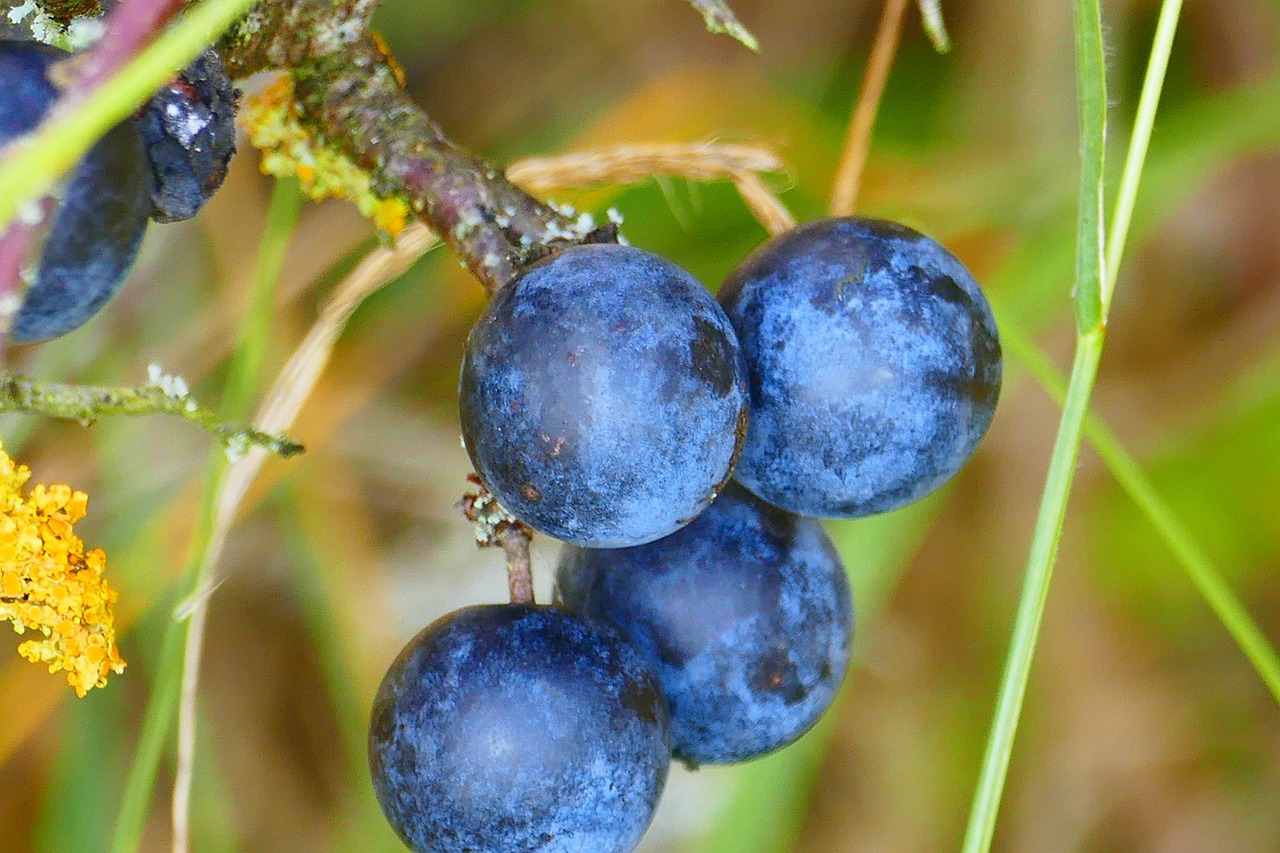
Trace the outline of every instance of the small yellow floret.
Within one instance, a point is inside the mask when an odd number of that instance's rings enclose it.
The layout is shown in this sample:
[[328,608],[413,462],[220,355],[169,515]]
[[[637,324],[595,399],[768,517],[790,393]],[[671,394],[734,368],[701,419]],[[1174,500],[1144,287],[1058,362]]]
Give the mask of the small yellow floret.
[[18,645],[19,654],[30,661],[47,665],[51,673],[66,672],[68,682],[82,698],[91,688],[105,686],[109,673],[120,673],[126,668],[115,641],[113,606],[119,594],[104,579],[105,556],[99,548],[85,552],[83,543],[73,532],[73,524],[86,516],[88,495],[64,485],[38,485],[24,494],[23,489],[31,474],[26,466],[16,465],[0,447],[0,620],[10,621],[20,636],[29,630],[39,635]]
[[374,192],[370,176],[343,154],[329,147],[310,133],[300,120],[300,110],[295,99],[292,78],[284,74],[246,101],[240,119],[253,145],[262,151],[261,170],[278,178],[297,176],[306,196],[314,200],[335,197],[354,203],[360,213],[373,221],[378,228],[395,237],[406,225],[410,209],[406,201],[398,197],[382,197]]

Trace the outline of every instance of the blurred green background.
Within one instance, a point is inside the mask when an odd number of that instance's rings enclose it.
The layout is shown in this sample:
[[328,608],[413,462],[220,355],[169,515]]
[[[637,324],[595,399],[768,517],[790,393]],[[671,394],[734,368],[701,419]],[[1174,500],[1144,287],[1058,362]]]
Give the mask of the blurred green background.
[[[363,753],[366,710],[385,666],[408,637],[451,608],[505,597],[501,555],[478,551],[456,506],[469,467],[457,436],[456,379],[463,339],[484,298],[447,250],[436,250],[359,309],[293,432],[309,446],[305,457],[269,463],[235,527],[212,608],[202,692],[193,840],[195,851],[400,850],[371,797]],[[1095,410],[1112,425],[1272,639],[1280,641],[1280,2],[1230,0],[1186,6],[1112,318]],[[830,525],[852,574],[858,609],[857,661],[838,709],[798,745],[751,766],[675,772],[643,852],[946,851],[960,845],[1059,410],[1010,357],[999,413],[978,455],[943,494],[888,517]],[[1143,517],[1088,450],[1083,454],[997,833],[996,849],[1023,851],[1280,851],[1280,715],[1274,701]],[[821,215],[880,3],[804,0],[734,4],[763,47],[759,57],[706,31],[678,0],[600,2],[385,0],[379,23],[419,100],[456,140],[498,162],[625,142],[737,141],[776,147],[791,169],[770,182],[801,219]],[[911,15],[877,126],[859,210],[907,222],[946,242],[987,287],[1002,324],[1035,336],[1061,366],[1070,362],[1077,141],[1070,5],[1046,0],[943,3],[955,50],[937,56]],[[92,427],[4,415],[0,440],[44,482],[67,482],[90,493],[90,515],[76,531],[107,553],[130,670],[79,702],[60,680],[8,653],[0,661],[0,851],[95,851],[107,848],[178,571],[189,556],[209,438],[181,421],[108,419]],[[153,228],[128,288],[97,320],[61,341],[13,353],[16,370],[44,378],[113,384],[141,383],[151,362],[186,378],[201,401],[218,403],[237,322],[245,308],[271,187],[245,143],[225,187],[194,222]],[[712,288],[764,234],[729,185],[655,180],[633,188],[556,196],[597,213],[616,206],[630,241],[682,263]],[[305,207],[292,241],[267,344],[268,382],[312,323],[318,302],[375,243],[370,225],[339,201]],[[1114,168],[1122,157],[1159,4],[1105,2]],[[169,760],[158,784],[143,849],[168,850]],[[536,541],[535,574],[546,599],[555,545]]]

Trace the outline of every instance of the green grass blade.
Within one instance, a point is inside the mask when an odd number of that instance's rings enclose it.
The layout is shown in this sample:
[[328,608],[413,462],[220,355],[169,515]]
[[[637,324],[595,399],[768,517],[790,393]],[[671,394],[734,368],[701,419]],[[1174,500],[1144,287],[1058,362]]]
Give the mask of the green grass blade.
[[1111,220],[1111,226],[1107,242],[1106,273],[1102,283],[1102,311],[1104,319],[1108,313],[1136,202],[1137,192],[1152,133],[1156,113],[1171,52],[1182,0],[1167,0],[1162,5],[1130,143],[1121,179],[1121,186]]
[[[159,769],[172,733],[177,713],[186,625],[172,618],[167,620],[156,670],[142,722],[138,742],[126,779],[120,810],[117,818],[110,849],[114,853],[135,853],[139,848]],[[211,519],[222,477],[225,454],[219,449],[214,457],[215,475],[208,478],[203,489],[196,532],[197,552],[202,553],[211,533]],[[200,560],[194,556],[184,568],[175,587],[185,595],[196,589]]]
[[[1276,700],[1280,703],[1280,655],[1234,593],[1217,568],[1188,532],[1145,474],[1137,460],[1127,451],[1120,440],[1100,418],[1090,413],[1085,419],[1084,434],[1116,481],[1146,517],[1174,555],[1180,565],[1251,663]],[[1067,384],[1048,357],[1017,328],[1006,323],[1001,333],[1005,351],[1014,355],[1052,396],[1060,402],[1066,398]]]
[[1045,489],[1037,518],[1009,652],[963,848],[966,853],[983,853],[990,849],[995,823],[1038,635],[1065,516],[1067,502],[1079,452],[1083,424],[1102,351],[1103,335],[1098,330],[1079,339],[1068,394],[1051,458]]
[[[176,720],[188,626],[174,618],[167,623],[160,658],[144,718],[138,747],[126,781],[125,792],[112,843],[111,853],[133,853],[138,850],[159,767]],[[271,201],[266,229],[261,243],[249,311],[243,320],[239,343],[231,365],[223,406],[223,412],[246,412],[251,408],[277,283],[284,263],[284,252],[295,227],[301,202],[297,182],[277,182]],[[213,451],[197,517],[196,546],[177,586],[183,600],[203,587],[206,581],[202,569],[211,539],[219,494],[229,465],[226,453],[219,447]]]
[[277,284],[284,267],[287,250],[303,204],[303,198],[299,184],[294,178],[275,183],[267,214],[267,227],[259,248],[251,300],[241,326],[238,346],[232,360],[221,404],[221,414],[226,420],[239,421],[248,419],[252,413],[261,368],[268,342]]
[[109,80],[105,86],[76,108],[45,123],[23,144],[7,150],[10,154],[0,165],[0,231],[7,227],[23,204],[45,191],[76,163],[98,138],[129,115],[179,69],[184,67],[246,11],[256,0],[205,0],[190,9],[177,24],[167,31]]
[[1078,329],[1083,335],[1102,326],[1104,314],[1104,292],[1108,292],[1103,261],[1104,233],[1103,200],[1103,177],[1106,137],[1106,114],[1105,59],[1101,32],[1100,3],[1096,0],[1078,0],[1074,3],[1076,41],[1077,83],[1082,151],[1076,238],[1075,295]]
[[[1114,288],[1111,283],[1119,265],[1163,82],[1178,10],[1163,10],[1139,104],[1137,123],[1125,166],[1117,209],[1126,211],[1125,220],[1113,234],[1118,240],[1103,257],[1102,185],[1106,103],[1105,72],[1099,0],[1075,0],[1075,20],[1083,160],[1077,234],[1076,293],[1079,335],[1073,367],[1034,534],[1008,657],[964,843],[965,853],[983,853],[990,849],[998,809],[1065,516],[1067,501],[1105,337],[1105,322]],[[1176,5],[1177,0],[1165,0],[1164,6]]]
[[291,586],[296,593],[321,663],[321,668],[343,738],[335,747],[344,754],[349,785],[338,817],[342,827],[340,849],[359,849],[364,853],[399,853],[404,849],[378,805],[368,765],[368,722],[377,681],[370,682],[350,636],[354,627],[341,617],[336,603],[344,592],[334,580],[333,562],[340,559],[314,532],[320,513],[303,507],[293,484],[281,487],[276,503],[280,512],[282,532],[290,558]]
[[1082,141],[1082,159],[1080,197],[1077,222],[1076,300],[1079,335],[1067,397],[1051,457],[1046,483],[1036,521],[1008,655],[964,841],[964,853],[984,853],[989,850],[1055,562],[1082,437],[1083,423],[1097,374],[1105,336],[1102,299],[1104,271],[1103,256],[1102,180],[1104,160],[1106,94],[1099,0],[1075,0],[1075,22],[1077,57],[1077,79]]

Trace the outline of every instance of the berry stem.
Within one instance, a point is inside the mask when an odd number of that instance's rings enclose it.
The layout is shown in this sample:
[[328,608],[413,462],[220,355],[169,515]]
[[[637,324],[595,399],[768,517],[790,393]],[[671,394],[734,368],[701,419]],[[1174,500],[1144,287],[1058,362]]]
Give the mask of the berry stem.
[[527,532],[512,525],[502,534],[500,543],[506,555],[510,600],[511,604],[535,604],[533,587],[532,570],[530,551],[530,538]]
[[477,474],[472,473],[466,478],[476,488],[476,492],[464,494],[459,504],[464,516],[475,525],[476,540],[478,547],[501,547],[506,556],[510,601],[514,604],[533,604],[534,600],[530,551],[532,529],[517,519],[497,500]]

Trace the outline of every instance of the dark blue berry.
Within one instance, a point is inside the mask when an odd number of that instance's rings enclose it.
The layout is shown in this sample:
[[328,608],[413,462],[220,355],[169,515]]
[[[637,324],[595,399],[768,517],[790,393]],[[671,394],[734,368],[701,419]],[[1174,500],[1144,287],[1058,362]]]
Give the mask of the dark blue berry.
[[971,457],[993,417],[1001,382],[1001,353],[996,326],[987,302],[970,273],[939,243],[905,226],[877,219],[841,218],[815,221],[765,242],[730,275],[719,295],[742,343],[751,389],[751,424],[735,477],[770,503],[800,514],[827,517],[854,517],[889,511],[918,500],[941,486]]
[[[47,235],[34,269],[34,279],[8,333],[11,341],[26,343],[49,339],[74,330],[92,318],[118,290],[132,264],[146,227],[149,206],[143,148],[137,131],[129,121],[112,129],[90,149],[63,187],[54,210],[46,218]],[[0,146],[35,127],[59,93],[47,76],[50,65],[68,55],[44,46],[17,42],[0,43]]]
[[648,826],[669,770],[669,728],[665,704],[653,672],[620,637],[559,608],[512,604],[473,607],[454,612],[424,629],[398,656],[380,686],[373,705],[368,753],[376,794],[391,825],[414,851],[431,853],[621,853],[632,850]]
[[235,118],[238,96],[217,53],[210,49],[201,54],[191,65],[157,92],[138,114],[137,121],[147,152],[152,203],[151,219],[162,222],[173,222],[193,217],[224,181],[230,159],[235,152]]
[[668,535],[704,510],[729,476],[745,427],[747,393],[738,344],[727,318],[706,290],[683,269],[647,251],[611,244],[572,247],[531,266],[497,293],[469,337],[461,372],[460,402],[463,437],[479,476],[507,509],[537,530],[582,546],[607,547],[634,545]]
[[573,610],[617,629],[654,663],[669,703],[674,754],[692,765],[735,762],[754,758],[789,744],[811,728],[835,697],[849,660],[853,614],[849,584],[839,558],[819,522],[774,508],[733,484],[700,517],[669,537],[638,547],[611,550],[565,549],[557,575],[557,595]]

